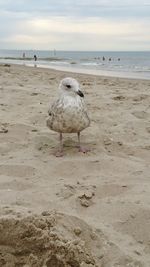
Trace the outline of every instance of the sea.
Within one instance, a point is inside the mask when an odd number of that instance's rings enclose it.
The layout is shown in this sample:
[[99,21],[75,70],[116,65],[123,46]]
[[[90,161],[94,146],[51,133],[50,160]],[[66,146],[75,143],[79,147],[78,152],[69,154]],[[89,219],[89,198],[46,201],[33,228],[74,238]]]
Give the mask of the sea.
[[[126,52],[114,51],[65,51],[50,50],[48,51],[40,50],[14,50],[0,49],[0,63],[7,64],[17,64],[29,66],[47,68],[65,71],[98,75],[106,76],[119,77],[131,78],[144,79],[150,79],[150,51],[140,51],[136,52],[130,51]],[[35,62],[35,54],[37,59]]]

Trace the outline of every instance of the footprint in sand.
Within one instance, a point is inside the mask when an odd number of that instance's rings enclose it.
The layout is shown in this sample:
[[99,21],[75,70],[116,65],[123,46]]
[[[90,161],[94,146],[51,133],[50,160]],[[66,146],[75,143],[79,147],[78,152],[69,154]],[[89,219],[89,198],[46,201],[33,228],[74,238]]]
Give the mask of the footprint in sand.
[[0,149],[1,153],[7,153],[18,150],[23,149],[27,146],[28,138],[29,140],[30,135],[35,128],[32,127],[34,126],[30,126],[25,124],[18,123],[20,124],[12,124],[2,123],[4,124],[0,125]]
[[28,137],[30,132],[33,130],[33,126],[31,126],[24,124],[19,123],[17,124],[12,124],[4,123],[0,125],[0,133],[7,133],[7,140],[9,141],[13,141],[18,143],[18,141],[22,141],[22,140],[27,138]]
[[103,184],[105,185],[100,185],[102,186],[97,187],[96,194],[98,199],[101,199],[106,198],[112,196],[110,197],[115,197],[119,195],[124,194],[128,189],[129,191],[129,187],[125,184],[121,185],[117,184]]
[[14,152],[18,150],[20,150],[24,148],[26,146],[23,144],[19,144],[15,143],[16,139],[13,140],[13,137],[11,142],[10,140],[9,143],[7,139],[7,143],[5,140],[3,143],[0,143],[0,149],[1,155],[6,154],[4,155],[8,154],[8,153],[13,151]]
[[0,165],[0,175],[12,176],[17,177],[26,177],[34,175],[34,173],[35,169],[33,167],[25,165]]
[[49,136],[49,134],[44,134],[46,135],[35,135],[34,140],[34,142],[36,150],[42,151],[44,154],[47,150],[48,153],[50,153],[50,149],[56,148],[55,147],[55,142],[56,142],[54,138],[52,137],[54,136]]
[[146,99],[150,96],[148,95],[144,95],[140,94],[142,95],[138,95],[134,97],[133,98],[132,100],[136,102],[141,102],[141,101]]
[[147,127],[146,130],[149,134],[150,132],[150,127]]
[[120,100],[121,101],[126,99],[126,97],[121,95],[118,95],[114,97],[111,99],[119,101]]
[[150,250],[150,230],[149,232],[150,226],[150,210],[140,209],[136,212],[134,212],[128,216],[124,222],[119,222],[114,225],[115,229],[119,232],[120,231],[121,233],[126,234],[130,236],[140,244],[142,244],[144,249],[145,253],[149,254]]
[[26,190],[31,189],[32,186],[33,188],[33,185],[28,178],[24,177],[24,179],[20,179],[20,177],[18,176],[9,176],[7,172],[7,175],[0,175],[0,191],[3,190],[9,192],[13,190],[22,191]]
[[76,192],[76,187],[73,185],[69,185],[65,184],[63,188],[61,188],[60,192],[56,193],[56,195],[64,199],[67,199],[74,195]]
[[135,111],[131,113],[137,118],[140,119],[147,119],[149,116],[150,118],[150,116],[147,112],[143,111]]
[[0,126],[0,133],[7,133],[8,131],[8,129],[6,127],[2,126]]

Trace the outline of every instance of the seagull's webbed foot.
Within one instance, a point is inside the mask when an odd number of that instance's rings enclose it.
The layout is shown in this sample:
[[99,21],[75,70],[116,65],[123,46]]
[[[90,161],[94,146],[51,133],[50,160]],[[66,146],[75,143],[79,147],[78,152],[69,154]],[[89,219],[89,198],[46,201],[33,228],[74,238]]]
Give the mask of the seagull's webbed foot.
[[90,151],[90,149],[82,146],[79,146],[79,152],[86,153]]

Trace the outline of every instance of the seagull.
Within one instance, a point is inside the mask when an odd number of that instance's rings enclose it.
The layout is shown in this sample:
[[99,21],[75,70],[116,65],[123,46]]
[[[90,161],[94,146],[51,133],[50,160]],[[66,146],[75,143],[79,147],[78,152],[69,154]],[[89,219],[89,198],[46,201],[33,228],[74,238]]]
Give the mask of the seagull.
[[73,78],[68,77],[63,79],[62,79],[59,85],[59,91],[57,100],[52,104],[48,111],[49,116],[47,120],[47,126],[52,130],[59,133],[60,141],[60,148],[58,152],[57,151],[56,156],[60,157],[63,156],[63,138],[62,134],[65,133],[77,133],[78,138],[79,150],[81,152],[85,153],[89,151],[89,150],[81,146],[80,139],[80,132],[86,128],[90,125],[90,120],[89,118],[84,100],[84,95],[80,88],[79,84],[77,80]]

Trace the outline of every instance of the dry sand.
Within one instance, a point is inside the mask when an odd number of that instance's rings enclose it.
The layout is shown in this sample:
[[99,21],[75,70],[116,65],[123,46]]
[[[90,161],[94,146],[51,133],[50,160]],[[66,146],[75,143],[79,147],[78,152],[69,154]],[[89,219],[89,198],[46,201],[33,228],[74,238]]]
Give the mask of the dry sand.
[[[0,65],[0,201],[0,267],[133,267],[150,267],[150,131],[150,81],[92,76],[80,74],[70,74],[58,71],[20,66],[8,66]],[[82,132],[81,139],[91,150],[88,154],[82,154],[78,152],[76,147],[77,141],[76,135],[64,135],[65,156],[57,159],[53,154],[58,145],[58,134],[49,130],[46,126],[47,111],[49,104],[56,97],[59,80],[67,76],[71,76],[79,81],[83,90],[92,121],[91,126]]]

